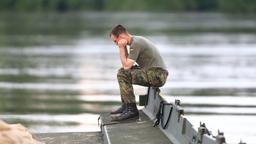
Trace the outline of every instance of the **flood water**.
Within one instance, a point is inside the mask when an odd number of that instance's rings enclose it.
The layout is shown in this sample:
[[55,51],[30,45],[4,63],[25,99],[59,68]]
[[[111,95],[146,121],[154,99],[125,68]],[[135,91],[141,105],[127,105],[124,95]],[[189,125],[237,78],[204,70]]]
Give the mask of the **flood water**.
[[[172,102],[176,99],[180,99],[186,115],[197,129],[199,122],[205,122],[207,127],[216,135],[218,129],[224,132],[227,142],[237,143],[241,140],[251,144],[255,143],[256,137],[256,17],[248,16],[228,16],[212,13],[203,14],[133,13],[68,13],[62,14],[50,13],[46,14],[0,13],[0,118],[10,123],[20,123],[28,127],[30,131],[35,133],[99,131],[97,120],[99,113],[109,111],[120,104],[119,92],[116,74],[121,65],[117,47],[109,40],[108,33],[113,25],[120,23],[126,25],[133,34],[146,36],[156,44],[167,65],[170,75],[166,84],[161,90],[161,94],[168,100]],[[135,86],[136,95],[147,93],[145,87]]]

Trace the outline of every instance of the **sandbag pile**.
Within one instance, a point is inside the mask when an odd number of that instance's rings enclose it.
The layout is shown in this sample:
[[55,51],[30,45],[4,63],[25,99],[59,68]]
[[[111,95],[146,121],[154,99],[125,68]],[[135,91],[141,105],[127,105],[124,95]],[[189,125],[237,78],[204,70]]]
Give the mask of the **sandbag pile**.
[[39,144],[39,142],[35,140],[32,136],[27,130],[25,127],[20,124],[8,124],[0,120],[0,144]]

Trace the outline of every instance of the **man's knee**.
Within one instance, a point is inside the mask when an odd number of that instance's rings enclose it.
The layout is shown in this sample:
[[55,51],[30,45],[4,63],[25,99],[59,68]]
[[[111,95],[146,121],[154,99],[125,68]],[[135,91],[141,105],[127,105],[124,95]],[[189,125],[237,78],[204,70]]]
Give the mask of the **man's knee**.
[[121,78],[125,77],[129,77],[130,73],[130,70],[125,70],[124,68],[120,68],[117,73],[117,77],[118,79]]
[[156,68],[150,68],[152,69],[148,70],[147,74],[150,85],[156,87],[162,87],[165,83],[167,79],[168,75],[168,71],[162,69]]

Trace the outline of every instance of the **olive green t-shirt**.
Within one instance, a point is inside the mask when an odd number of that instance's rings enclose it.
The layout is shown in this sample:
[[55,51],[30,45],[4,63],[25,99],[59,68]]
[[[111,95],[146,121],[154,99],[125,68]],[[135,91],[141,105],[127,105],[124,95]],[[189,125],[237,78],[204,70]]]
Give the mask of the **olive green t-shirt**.
[[152,42],[144,37],[140,36],[133,36],[129,51],[130,51],[128,57],[130,59],[134,60],[142,68],[147,70],[148,69],[152,67],[160,67],[164,69],[166,69],[166,66],[159,52]]

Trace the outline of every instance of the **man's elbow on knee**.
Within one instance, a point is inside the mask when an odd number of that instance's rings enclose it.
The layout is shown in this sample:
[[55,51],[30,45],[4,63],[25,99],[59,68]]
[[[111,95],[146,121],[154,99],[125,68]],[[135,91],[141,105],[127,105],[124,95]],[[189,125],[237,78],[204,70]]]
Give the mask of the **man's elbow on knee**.
[[131,66],[124,66],[124,68],[123,66],[124,70],[128,70],[131,69]]
[[127,65],[123,65],[123,67],[126,71],[127,70],[131,69],[132,65],[133,64],[125,64]]

